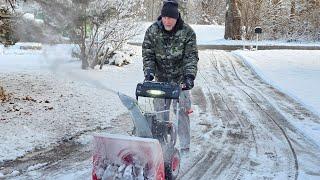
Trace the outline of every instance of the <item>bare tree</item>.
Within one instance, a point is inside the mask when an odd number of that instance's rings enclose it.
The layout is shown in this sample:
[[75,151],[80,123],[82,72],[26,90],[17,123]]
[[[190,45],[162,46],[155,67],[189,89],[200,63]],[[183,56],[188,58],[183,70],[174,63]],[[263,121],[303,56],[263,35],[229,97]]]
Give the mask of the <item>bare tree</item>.
[[304,39],[315,40],[320,41],[320,24],[319,20],[320,14],[320,1],[318,0],[305,0],[307,1],[302,1],[298,4],[299,1],[295,3],[295,17],[294,21],[295,26],[293,26],[291,34],[292,34],[292,39],[296,39],[300,37],[304,37]]
[[5,92],[2,86],[0,86],[0,97],[1,103],[5,98]]
[[242,37],[246,39],[252,39],[254,35],[254,28],[257,26],[261,26],[260,21],[261,23],[261,12],[262,4],[263,0],[241,0],[239,4],[239,8],[241,12],[242,32]]
[[144,10],[144,14],[145,18],[144,19],[148,21],[155,21],[158,17],[160,14],[163,1],[164,0],[144,0],[143,5],[146,10],[145,12]]
[[290,41],[309,40],[320,40],[319,34],[320,28],[319,22],[320,12],[320,1],[314,0],[299,1],[297,0],[273,0],[269,1],[255,0],[242,0],[239,6],[241,10],[242,22],[242,26],[244,27],[245,39],[252,39],[254,27],[259,26],[263,27],[263,38],[266,39],[276,40],[281,39]]
[[[165,0],[144,0],[143,3],[143,5],[146,10],[144,13],[145,18],[144,19],[148,21],[154,21],[159,17],[161,13],[161,9],[163,4]],[[175,0],[179,5],[179,10],[181,14],[185,21],[186,20],[188,19],[189,13],[190,13],[193,14],[190,12],[189,12],[188,5],[190,1],[186,0]]]
[[130,38],[138,33],[137,24],[138,19],[141,12],[140,9],[141,0],[70,0],[65,1],[53,0],[49,2],[45,0],[34,0],[39,2],[46,10],[47,16],[51,18],[47,20],[48,24],[59,31],[62,31],[68,34],[73,42],[79,46],[79,56],[82,62],[82,69],[93,68],[100,63],[102,69],[103,62],[112,56],[112,55],[116,50],[120,50],[125,42]]
[[239,0],[227,0],[226,23],[225,21],[225,33],[224,37],[225,39],[240,40],[241,38],[241,15],[238,4],[239,4]]
[[19,39],[16,32],[15,31],[17,23],[17,15],[15,12],[15,2],[11,0],[10,1],[6,0],[0,0],[0,43],[4,44],[5,46],[14,45]]
[[226,0],[202,0],[200,1],[196,1],[199,3],[200,7],[198,11],[200,10],[201,15],[200,19],[200,23],[203,24],[223,24],[223,23],[225,19],[225,12],[226,6],[225,8]]
[[[92,32],[89,37],[88,52],[87,54],[92,57],[93,61],[90,63],[91,69],[100,62],[100,69],[105,61],[113,55],[115,51],[120,49],[127,40],[138,34],[138,30],[136,22],[139,12],[137,9],[138,2],[136,5],[131,3],[130,7],[125,7],[128,2],[124,1],[119,1],[119,4],[104,4],[113,8],[108,8],[106,9],[102,8],[95,13],[101,16],[95,16],[92,20]],[[99,6],[103,4],[94,4]],[[106,17],[105,14],[109,14]],[[99,8],[95,8],[96,10]]]
[[4,88],[1,86],[0,87],[0,102],[5,102],[9,100],[11,96],[10,94],[5,92]]
[[182,17],[185,21],[188,21],[189,17],[189,14],[193,14],[192,13],[188,11],[188,6],[187,6],[190,1],[186,0],[175,0],[178,2],[179,6],[179,10]]

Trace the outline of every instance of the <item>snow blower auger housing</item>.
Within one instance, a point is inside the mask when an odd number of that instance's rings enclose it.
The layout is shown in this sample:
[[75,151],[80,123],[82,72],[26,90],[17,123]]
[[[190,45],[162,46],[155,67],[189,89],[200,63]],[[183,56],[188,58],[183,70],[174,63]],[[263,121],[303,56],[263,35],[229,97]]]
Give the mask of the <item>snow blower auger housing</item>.
[[[94,146],[93,163],[92,180],[116,179],[139,180],[173,180],[177,178],[180,167],[180,155],[178,149],[175,147],[177,138],[176,127],[176,122],[161,120],[158,115],[165,111],[159,112],[154,111],[152,112],[141,111],[139,104],[139,97],[151,98],[172,99],[179,101],[179,97],[181,90],[180,85],[161,82],[154,82],[146,81],[137,85],[136,90],[136,100],[123,94],[118,93],[122,103],[130,110],[132,119],[134,124],[133,136],[108,135],[98,136],[94,136]],[[177,103],[177,110],[179,107],[179,103]],[[171,110],[166,110],[167,113]]]

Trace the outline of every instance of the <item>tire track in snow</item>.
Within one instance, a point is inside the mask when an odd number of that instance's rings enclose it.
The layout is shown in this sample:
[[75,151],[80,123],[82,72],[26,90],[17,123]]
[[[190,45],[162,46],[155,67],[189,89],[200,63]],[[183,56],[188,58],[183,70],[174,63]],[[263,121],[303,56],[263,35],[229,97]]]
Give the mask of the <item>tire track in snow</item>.
[[[299,171],[299,166],[297,156],[295,150],[292,145],[291,141],[290,141],[288,136],[285,131],[273,117],[258,104],[246,91],[240,88],[245,94],[247,94],[252,101],[265,113],[266,113],[268,117],[272,120],[281,131],[284,136],[285,137],[287,141],[293,156],[294,160],[295,175],[295,179],[298,179]],[[236,70],[232,61],[233,60],[228,59],[231,64],[234,71],[234,72],[239,80],[241,82],[246,86],[254,90],[254,88],[245,83],[239,76],[238,72]],[[259,92],[258,94],[260,94]]]
[[[261,88],[261,86],[253,87],[246,83],[245,78],[250,79],[250,75],[240,75],[241,71],[243,74],[245,67],[250,72],[249,68],[239,63],[242,61],[233,56],[228,56],[225,54],[239,80],[243,83],[242,91],[248,95],[252,100],[276,125],[281,131],[285,137],[289,146],[291,150],[292,155],[294,159],[293,168],[295,172],[294,177],[298,180],[300,169],[310,169],[310,174],[319,174],[320,170],[319,168],[312,168],[312,166],[319,167],[320,161],[319,150],[320,148],[311,140],[304,135],[301,131],[290,124],[287,118],[288,114],[295,118],[295,111],[301,111],[306,117],[301,119],[308,119],[313,120],[317,119],[317,118],[302,110],[303,108],[294,101],[289,97],[284,94],[277,91],[273,88],[263,82],[258,78],[255,78],[256,82],[258,80],[258,84],[265,84],[266,88]],[[304,162],[305,156],[312,160],[312,165],[307,167],[305,163],[299,164],[299,161]],[[265,104],[261,104],[257,99],[258,98],[264,100]],[[277,104],[270,102],[270,99],[276,99]],[[256,73],[252,73],[251,77],[257,77]],[[255,96],[250,95],[248,92],[254,92]],[[294,110],[287,110],[293,107]],[[277,107],[279,106],[282,108],[281,110]],[[301,120],[300,116],[299,119],[297,118],[295,119]],[[307,152],[304,151],[308,148]],[[237,68],[235,67],[237,64]]]
[[[206,179],[209,177],[215,178],[220,176],[222,172],[228,169],[232,169],[232,173],[225,173],[225,177],[229,179],[233,179],[238,176],[239,171],[237,171],[238,167],[246,158],[242,158],[235,155],[236,151],[246,152],[248,153],[243,153],[246,157],[249,152],[249,150],[242,144],[238,142],[240,137],[240,139],[245,137],[243,130],[243,123],[239,117],[232,111],[228,104],[227,100],[223,97],[221,93],[212,93],[209,85],[218,81],[218,79],[207,81],[211,77],[207,77],[200,71],[198,72],[207,85],[206,90],[209,97],[209,104],[211,111],[212,115],[217,118],[221,118],[220,120],[225,128],[226,128],[223,132],[223,143],[217,146],[218,143],[211,142],[210,144],[213,149],[220,149],[215,153],[211,149],[207,151],[207,155],[203,158],[199,159],[187,170],[188,174],[181,175],[181,179]],[[211,65],[215,68],[217,74],[224,80],[225,78],[220,72],[217,62],[210,61]],[[241,128],[240,130],[233,132],[232,130]],[[231,143],[240,144],[237,146]]]
[[[293,172],[295,180],[298,179],[299,169],[298,161],[297,156],[293,147],[290,140],[289,140],[288,136],[284,130],[270,114],[264,109],[261,106],[252,96],[241,87],[241,85],[235,85],[235,87],[237,87],[239,89],[250,98],[251,101],[256,104],[256,105],[262,112],[266,114],[269,119],[279,128],[282,134],[285,138],[287,143],[288,143],[289,148],[294,160],[294,172]],[[228,55],[227,56],[226,52],[222,52],[224,53],[221,53],[225,58],[232,68],[232,72],[237,79],[238,80],[234,82],[239,82],[246,87],[247,87],[255,91],[253,94],[255,94],[259,95],[261,93],[258,91],[254,88],[250,86],[241,79],[243,78],[240,78],[238,73],[234,66],[233,62],[232,61]],[[263,103],[265,103],[268,101],[263,98],[264,99]],[[290,158],[289,157],[289,162],[291,162]],[[288,177],[291,177],[291,175],[288,175]],[[270,107],[272,108],[271,104]]]
[[[228,130],[228,134],[229,136],[233,136],[236,138],[241,139],[246,136],[246,135],[243,129],[246,125],[245,126],[246,123],[248,127],[248,122],[243,120],[240,116],[237,115],[239,112],[237,108],[232,108],[229,106],[236,103],[231,100],[227,95],[225,99],[222,95],[222,93],[218,93],[222,101],[223,102],[219,104],[224,104],[226,108],[229,113],[221,116],[225,117],[224,121],[228,122],[228,127],[232,130],[236,130],[235,132],[229,131]],[[239,152],[239,150],[245,150],[246,151],[241,151],[242,155],[241,156],[237,156],[232,153],[233,154],[231,163],[225,165],[228,167],[229,172],[225,173],[224,174],[224,178],[229,179],[236,179],[239,173],[240,172],[238,168],[243,162],[247,157],[250,150],[243,147],[243,142],[239,144],[237,148],[239,148],[234,152]],[[221,77],[222,79],[217,82],[217,83],[221,84],[225,84],[225,81],[226,82],[230,83],[232,78],[229,75],[224,64],[219,62],[218,58],[213,54],[213,59],[210,57],[207,58],[210,62],[215,68],[217,72]],[[216,175],[213,177],[217,178],[223,176],[222,171],[223,170],[219,171],[216,171],[216,173],[210,175]],[[240,126],[240,132],[237,132],[237,128],[239,128]],[[216,169],[219,168],[219,164],[216,168]],[[216,170],[212,168],[210,168],[214,171]],[[207,87],[209,84],[211,83],[207,83]],[[230,122],[234,122],[231,125]],[[222,92],[224,91],[219,91]],[[213,101],[212,104],[214,103]]]
[[[205,57],[209,62],[200,69],[199,74],[205,85],[203,89],[207,90],[206,94],[212,97],[213,100],[207,106],[211,105],[213,118],[220,119],[224,118],[223,124],[231,129],[236,129],[240,125],[240,134],[247,136],[247,139],[237,144],[226,145],[224,150],[227,154],[219,153],[218,155],[230,160],[231,162],[225,163],[219,162],[219,158],[212,158],[210,151],[207,151],[210,156],[206,156],[209,161],[205,161],[201,158],[197,161],[193,161],[193,166],[189,169],[189,173],[182,176],[183,178],[198,179],[204,179],[210,177],[216,179],[234,179],[244,177],[246,171],[242,169],[249,169],[251,164],[257,166],[255,162],[251,160],[248,154],[251,151],[255,153],[257,157],[267,156],[270,160],[269,164],[257,165],[261,168],[259,169],[246,170],[253,173],[258,170],[264,170],[265,174],[255,178],[273,178],[281,176],[281,169],[288,173],[287,179],[298,179],[298,160],[294,156],[295,152],[293,147],[289,145],[290,138],[283,129],[281,131],[281,125],[273,121],[280,115],[266,100],[260,97],[259,91],[251,91],[247,92],[248,87],[244,83],[242,79],[237,76],[235,69],[226,57],[221,58],[217,57],[211,58],[209,56]],[[280,148],[284,146],[276,147],[273,143],[275,139],[282,136],[281,144],[287,143],[288,148],[284,148],[290,153],[288,154]],[[239,152],[234,150],[235,155],[230,156],[231,150],[240,149],[245,145],[250,148],[244,151],[248,153],[236,154]],[[225,140],[223,142],[227,144],[231,142],[227,134],[228,130],[223,130]],[[212,147],[219,149],[221,146],[211,143]],[[205,70],[209,65],[216,71]],[[233,92],[237,92],[238,97],[230,96]],[[243,112],[243,108],[248,108],[248,113]],[[201,163],[207,170],[201,170]],[[222,52],[216,52],[212,54],[218,55]],[[246,107],[239,108],[244,103]],[[279,130],[272,130],[275,126]],[[256,121],[252,117],[258,118]],[[258,79],[255,76],[253,80]],[[251,117],[250,114],[256,114]],[[221,108],[225,105],[225,109]],[[266,171],[263,167],[267,167]],[[277,115],[270,114],[271,112]]]

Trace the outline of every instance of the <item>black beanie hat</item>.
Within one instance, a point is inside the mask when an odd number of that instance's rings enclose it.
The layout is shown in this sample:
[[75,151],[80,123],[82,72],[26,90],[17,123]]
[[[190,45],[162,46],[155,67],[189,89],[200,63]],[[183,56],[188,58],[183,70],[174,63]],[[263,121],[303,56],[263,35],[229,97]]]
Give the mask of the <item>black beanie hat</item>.
[[180,18],[179,17],[178,4],[176,1],[165,1],[161,11],[161,17],[170,17],[176,19]]

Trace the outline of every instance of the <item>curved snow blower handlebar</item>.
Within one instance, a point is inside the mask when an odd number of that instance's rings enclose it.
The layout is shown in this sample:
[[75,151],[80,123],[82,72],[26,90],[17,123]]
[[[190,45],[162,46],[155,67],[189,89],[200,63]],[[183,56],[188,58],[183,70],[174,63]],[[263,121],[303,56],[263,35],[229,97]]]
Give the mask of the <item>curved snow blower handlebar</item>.
[[138,101],[138,97],[148,97],[152,98],[171,99],[179,99],[181,88],[178,84],[174,83],[160,82],[149,81],[145,81],[145,82],[137,84],[136,91],[136,98]]

